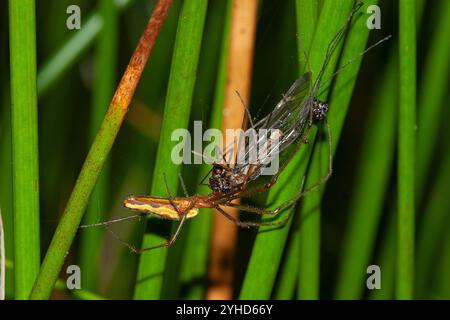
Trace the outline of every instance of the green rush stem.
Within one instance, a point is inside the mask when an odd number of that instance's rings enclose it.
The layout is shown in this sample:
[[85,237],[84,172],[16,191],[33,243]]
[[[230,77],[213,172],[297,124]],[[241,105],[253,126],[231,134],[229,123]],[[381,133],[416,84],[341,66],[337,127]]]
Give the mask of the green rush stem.
[[[91,110],[90,134],[91,144],[94,139],[103,119],[108,103],[113,95],[116,78],[117,56],[118,22],[119,15],[118,9],[112,0],[101,0],[99,4],[99,11],[104,22],[103,32],[99,36],[95,59],[95,83],[93,95],[93,106]],[[80,243],[80,267],[83,272],[83,288],[96,291],[100,274],[99,272],[101,252],[101,236],[103,233],[103,228],[88,228],[81,234]],[[84,224],[90,224],[102,221],[105,214],[107,212],[109,175],[109,166],[107,161],[99,177],[91,196],[87,210],[83,220]]]
[[[270,232],[266,232],[271,227],[263,227],[257,235],[240,294],[240,299],[268,299],[271,294],[285,244],[292,220],[291,218],[282,229]],[[347,17],[353,1],[348,1],[344,4],[328,0],[324,2],[317,29],[324,30],[315,36],[311,49],[310,63],[312,70],[313,80],[321,66],[325,55],[327,45]],[[306,171],[307,164],[312,151],[317,130],[314,126],[309,135],[310,143],[302,147],[294,157],[279,178],[277,183],[270,190],[268,196],[267,203],[272,204],[268,207],[275,207],[274,203],[280,204],[297,194],[302,184],[303,177]],[[337,55],[334,55],[332,60],[329,64],[324,79],[331,75],[336,63]],[[283,215],[290,214],[293,208],[285,209]]]
[[[210,243],[211,228],[213,209],[203,209],[200,214],[183,227],[183,231],[168,253],[162,288],[161,299],[167,299],[180,298],[182,286],[189,289],[182,291],[195,295],[197,299],[203,299],[207,281],[206,281]],[[216,77],[223,24],[223,20],[228,1],[211,2],[208,7],[205,19],[204,31],[199,58],[201,66],[198,70],[192,102],[193,108],[190,117],[191,121],[199,117],[204,105],[208,106],[212,97],[214,78]],[[191,170],[197,173],[196,194],[207,194],[211,192],[208,187],[200,184],[200,180],[208,173],[210,166],[205,164],[199,168],[200,171],[188,167],[185,171]],[[211,114],[213,119],[217,118],[217,111],[221,116],[222,110],[214,109]],[[174,224],[171,232],[175,232],[176,224]],[[214,128],[214,124],[210,124],[208,128]],[[202,123],[208,123],[206,118]],[[188,189],[188,195],[192,195]]]
[[[106,298],[90,291],[85,289],[81,289],[69,290],[68,291],[66,282],[64,280],[58,279],[55,285],[55,289],[66,293],[79,300],[106,300]],[[83,277],[83,281],[84,283],[84,279]]]
[[[320,285],[320,243],[321,239],[320,224],[320,216],[321,198],[324,190],[321,186],[318,191],[306,196],[301,206],[299,268],[299,274],[297,292],[297,297],[301,299],[318,299],[320,295],[319,291]],[[351,64],[340,72],[336,79],[332,95],[330,99],[330,110],[327,116],[332,136],[332,154],[336,150],[356,81],[361,59]],[[366,20],[356,15],[347,36],[341,59],[341,66],[352,59],[365,49],[369,31],[366,26]],[[306,186],[320,180],[326,173],[329,161],[329,152],[328,137],[316,144],[311,160]],[[342,19],[348,16],[349,8],[341,13]],[[365,13],[367,3],[359,10]],[[327,130],[324,125],[323,135],[327,135]],[[318,21],[326,24],[328,19]],[[321,19],[327,16],[321,13]],[[370,4],[377,2],[372,0]]]
[[413,299],[414,275],[414,249],[415,215],[414,197],[415,169],[416,101],[416,13],[415,2],[410,0],[400,0],[399,5],[399,115],[398,133],[399,137],[398,154],[398,189],[397,254],[396,299]]
[[38,133],[36,75],[35,0],[9,0],[11,91],[12,156],[13,166],[13,200],[14,222],[14,259],[16,266],[15,273],[15,299],[27,299],[39,270],[40,258],[39,225],[39,194],[38,149]]
[[[296,0],[296,12],[297,34],[298,32],[297,44],[300,74],[304,73],[308,67],[307,57],[309,57],[312,40],[314,37],[318,14],[318,2],[309,0]],[[298,253],[300,249],[300,235],[299,228],[293,225],[291,233],[291,240],[288,244],[286,250],[286,258],[282,266],[280,273],[280,277],[274,295],[275,299],[291,299],[294,295],[298,274],[298,266],[299,264]],[[294,217],[297,221],[298,214]]]
[[[424,197],[424,187],[427,183],[426,179],[430,172],[430,167],[432,156],[435,152],[438,131],[443,121],[441,114],[445,105],[444,100],[447,93],[448,83],[448,72],[450,68],[450,43],[446,38],[445,31],[449,29],[450,15],[450,2],[443,2],[435,9],[438,16],[436,20],[439,25],[433,29],[433,35],[429,47],[420,88],[419,99],[418,135],[417,154],[418,159],[416,192],[418,200]],[[430,196],[424,204],[419,200],[415,203],[426,209],[419,213],[422,220],[419,227],[418,234],[416,268],[416,291],[417,297],[425,297],[429,277],[433,274],[430,267],[433,262],[431,258],[439,244],[438,230],[442,230],[442,214],[448,210],[442,203],[446,201],[440,196],[441,190],[446,190],[445,183],[442,179],[442,173],[438,173],[436,177],[443,189],[435,186],[429,194]],[[443,163],[449,163],[444,158]],[[444,168],[442,172],[446,172]]]
[[6,279],[6,264],[5,243],[5,236],[2,212],[0,207],[0,300],[5,300],[6,287],[5,283]]
[[[416,287],[415,297],[421,299],[426,299],[433,298],[429,293],[431,278],[435,276],[434,264],[437,257],[441,256],[440,248],[445,246],[445,231],[447,231],[450,220],[449,210],[450,206],[450,198],[448,195],[448,189],[450,178],[450,151],[448,148],[443,155],[440,166],[437,171],[436,180],[431,188],[424,211],[425,216],[420,226],[420,232],[418,236],[417,248],[416,275]],[[450,136],[448,133],[447,138]]]
[[[101,32],[104,26],[104,21],[100,13],[95,13],[85,20],[81,29],[76,32],[65,44],[40,67],[37,78],[38,97],[45,95],[58,81],[76,62],[83,54]],[[113,2],[117,9],[121,11],[126,9],[134,0],[109,0]]]
[[[55,289],[65,292],[80,300],[105,300],[105,298],[87,290],[83,289],[72,290],[68,290],[67,287],[66,281],[62,280],[63,279],[58,279],[55,285]],[[10,260],[6,260],[5,262],[5,266],[8,271],[13,271],[14,269],[14,263]]]
[[372,300],[386,300],[394,298],[396,271],[395,273],[396,245],[396,231],[397,227],[396,207],[392,206],[389,210],[387,225],[384,233],[384,237],[382,238],[379,252],[379,256],[375,258],[375,264],[379,266],[382,273],[381,284],[381,289],[371,290],[368,297]]
[[[378,255],[375,259],[375,263],[379,265],[383,273],[382,284],[382,290],[372,290],[369,295],[369,299],[390,299],[394,298],[395,282],[396,277],[395,272],[397,245],[396,241],[397,233],[397,201],[393,201],[389,206],[387,226],[383,233],[383,237]],[[423,20],[423,15],[425,4],[425,0],[416,0],[417,8],[416,13],[417,29],[419,29]],[[395,99],[396,103],[398,103],[398,99]],[[396,86],[394,90],[398,91]]]
[[[2,210],[4,230],[5,242],[6,258],[13,260],[14,252],[14,234],[13,230],[14,226],[13,217],[13,199],[12,180],[12,165],[11,161],[12,157],[11,119],[10,96],[10,87],[9,74],[6,73],[1,76],[0,99],[0,210]],[[6,52],[10,49],[7,44],[7,35],[8,31],[6,27],[7,24],[4,20],[4,27],[0,36],[1,41],[0,48],[0,68],[5,68],[2,70],[7,70],[7,65],[9,65],[9,56]],[[6,296],[13,297],[14,283],[14,272],[8,270],[6,274]],[[3,14],[7,17],[7,12]]]
[[[434,288],[435,296],[431,297],[434,299],[441,299],[450,300],[450,276],[448,270],[450,270],[450,227],[449,229],[450,224],[445,224],[446,229],[444,234],[443,243],[443,248],[439,254],[440,261],[435,277]],[[448,213],[450,209],[447,205],[447,209],[446,213]]]
[[172,0],[160,0],[156,5],[142,36],[118,87],[95,139],[84,163],[72,193],[53,237],[30,296],[31,299],[48,299],[50,295],[71,245],[95,184],[122,123],[143,70],[171,4]]
[[435,20],[438,25],[433,28],[433,35],[428,49],[428,53],[423,70],[424,74],[421,78],[420,86],[418,110],[419,114],[418,119],[417,152],[417,178],[416,189],[418,201],[417,204],[420,204],[420,199],[424,196],[423,191],[429,171],[437,140],[443,111],[446,105],[444,100],[445,95],[448,91],[448,76],[450,68],[450,41],[448,41],[448,30],[450,30],[450,1],[443,1],[436,8],[438,16]]
[[[152,183],[151,194],[155,196],[168,196],[164,180],[165,174],[168,188],[173,193],[177,191],[179,184],[178,175],[181,170],[181,166],[174,163],[171,158],[173,148],[178,142],[170,140],[172,133],[178,129],[186,128],[188,124],[196,76],[207,5],[207,0],[184,1],[179,20],[165,105],[163,121]],[[166,266],[167,249],[161,248],[145,252],[140,257],[134,296],[135,299],[156,299],[161,297],[163,276]],[[161,244],[165,241],[162,237],[151,233],[145,233],[142,243],[143,248]]]
[[366,269],[374,251],[375,242],[391,172],[394,156],[396,125],[397,78],[397,48],[389,56],[389,61],[375,91],[385,93],[377,96],[370,107],[367,124],[362,142],[358,164],[355,175],[356,179],[352,190],[352,198],[349,211],[348,226],[344,234],[343,248],[335,293],[335,299],[361,299],[365,288]]
[[[187,243],[181,270],[181,279],[183,284],[187,285],[190,289],[184,298],[189,299],[203,299],[205,296],[207,274],[208,261],[210,249],[212,220],[214,212],[213,209],[203,209],[200,215],[190,222]],[[218,47],[219,52],[214,54],[219,55],[218,63],[217,67],[212,66],[206,67],[213,72],[210,76],[217,72],[213,105],[209,122],[209,128],[221,128],[224,99],[224,91],[226,82],[227,66],[229,47],[229,37],[231,21],[231,0],[226,0],[225,4],[212,4],[214,12],[211,12],[211,24],[220,18],[216,17],[219,14],[224,16],[220,25],[221,30],[210,34],[210,38],[222,35],[221,43]],[[211,165],[203,164],[198,173],[199,181],[211,170]],[[211,190],[206,186],[199,184],[196,190],[196,194],[207,194]],[[211,88],[209,80],[205,77],[203,87]],[[204,55],[211,55],[212,48],[206,48]],[[199,101],[205,101],[204,96],[199,94]],[[212,40],[210,45],[217,45],[217,40],[213,44]],[[225,14],[222,13],[225,7]],[[200,87],[200,80],[197,85]],[[205,43],[209,38],[205,38]]]

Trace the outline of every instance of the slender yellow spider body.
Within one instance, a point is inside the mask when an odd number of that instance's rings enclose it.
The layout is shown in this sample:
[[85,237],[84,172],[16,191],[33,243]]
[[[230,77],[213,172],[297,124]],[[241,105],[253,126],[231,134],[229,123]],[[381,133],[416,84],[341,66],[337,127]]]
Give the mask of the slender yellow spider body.
[[[182,198],[175,198],[170,201],[169,199],[165,198],[142,196],[131,196],[124,200],[124,207],[134,210],[153,214],[158,216],[162,218],[173,220],[181,220],[181,215],[186,214],[188,219],[195,217],[198,213],[199,208],[192,208],[192,204],[188,199]],[[173,205],[175,205],[177,209],[175,209]]]

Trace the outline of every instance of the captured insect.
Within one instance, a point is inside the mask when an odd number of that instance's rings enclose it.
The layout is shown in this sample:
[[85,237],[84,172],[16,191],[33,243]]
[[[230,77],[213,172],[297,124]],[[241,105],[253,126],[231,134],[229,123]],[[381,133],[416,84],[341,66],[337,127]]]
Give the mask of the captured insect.
[[[168,247],[175,242],[186,220],[198,215],[200,208],[213,208],[240,227],[256,227],[264,225],[275,226],[283,225],[291,215],[287,215],[278,222],[268,222],[242,221],[227,213],[226,208],[234,208],[251,214],[276,216],[284,209],[293,205],[302,197],[328,180],[332,173],[332,153],[330,128],[327,123],[329,147],[329,164],[328,173],[316,183],[305,190],[301,189],[293,198],[281,204],[273,210],[268,210],[245,204],[233,203],[237,198],[247,198],[256,194],[264,192],[272,187],[301,146],[307,142],[309,132],[314,122],[325,120],[329,104],[316,98],[320,88],[325,69],[339,43],[350,24],[354,15],[361,7],[363,3],[357,3],[354,7],[346,21],[328,45],[324,60],[314,83],[310,72],[306,72],[297,79],[270,113],[255,123],[252,119],[248,109],[243,102],[246,113],[246,118],[251,129],[258,130],[265,129],[270,134],[258,136],[256,140],[249,143],[244,139],[240,139],[236,151],[232,148],[223,152],[222,156],[224,163],[214,162],[211,170],[208,185],[212,191],[210,194],[189,196],[181,178],[181,183],[186,197],[173,197],[166,185],[168,197],[156,197],[141,195],[132,195],[125,199],[123,203],[126,208],[140,212],[136,214],[99,223],[81,226],[83,228],[89,227],[104,226],[115,236],[108,226],[116,222],[139,218],[148,215],[154,215],[161,218],[180,221],[176,231],[165,243],[147,248],[137,248],[121,240],[131,251],[138,253],[162,247]],[[291,147],[286,159],[268,182],[255,186],[250,185],[259,177],[270,160],[279,155],[289,147]],[[266,151],[262,156],[258,156],[255,161],[246,161],[262,143]],[[231,163],[225,159],[228,153],[236,155],[240,152],[244,161]],[[389,35],[359,54],[357,59],[390,37]],[[331,78],[335,76],[340,70],[355,60],[351,60],[334,73]]]

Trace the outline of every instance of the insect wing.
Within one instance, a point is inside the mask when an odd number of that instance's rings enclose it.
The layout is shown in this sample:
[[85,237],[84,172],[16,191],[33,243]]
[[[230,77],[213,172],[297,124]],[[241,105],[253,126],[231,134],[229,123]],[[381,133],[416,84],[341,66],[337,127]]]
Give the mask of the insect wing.
[[241,165],[240,170],[244,172],[248,170],[253,171],[248,175],[250,180],[254,180],[261,174],[261,170],[275,157],[295,141],[303,132],[309,116],[310,108],[310,104],[309,93],[311,89],[311,73],[307,72],[296,80],[275,107],[274,110],[255,124],[254,128],[257,133],[257,139],[244,144],[245,148],[246,157],[250,158],[256,154],[256,161],[250,161],[244,165]]

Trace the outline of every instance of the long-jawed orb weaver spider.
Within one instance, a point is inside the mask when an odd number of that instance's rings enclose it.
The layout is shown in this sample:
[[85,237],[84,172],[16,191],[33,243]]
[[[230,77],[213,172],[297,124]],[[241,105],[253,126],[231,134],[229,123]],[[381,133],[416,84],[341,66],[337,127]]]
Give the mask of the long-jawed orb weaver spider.
[[[235,199],[252,196],[270,189],[277,181],[279,177],[302,144],[307,143],[308,135],[313,123],[325,120],[328,109],[328,104],[316,98],[325,69],[329,62],[333,53],[351,22],[354,15],[361,7],[363,3],[358,3],[354,7],[346,21],[329,43],[323,63],[314,84],[311,80],[311,72],[306,72],[297,79],[276,106],[273,111],[254,124],[248,110],[243,101],[247,119],[253,129],[265,129],[280,133],[272,142],[269,136],[267,157],[274,157],[292,145],[287,158],[278,170],[267,183],[252,188],[249,184],[259,177],[267,159],[257,159],[256,163],[231,164],[226,161],[225,155],[228,151],[222,156],[226,163],[214,163],[208,183],[212,191],[210,194],[188,196],[182,178],[181,183],[186,197],[173,197],[167,187],[168,198],[139,195],[132,195],[125,199],[123,203],[125,207],[132,210],[139,211],[139,214],[132,215],[81,227],[105,226],[113,235],[133,252],[138,253],[162,247],[168,247],[175,242],[186,220],[195,217],[201,208],[213,208],[241,227],[256,227],[264,225],[275,226],[283,225],[288,219],[290,215],[277,222],[265,222],[243,221],[237,219],[226,212],[225,208],[234,208],[254,214],[276,216],[284,209],[294,204],[307,193],[315,189],[328,180],[332,173],[332,153],[331,132],[327,123],[329,148],[329,165],[327,174],[309,188],[303,190],[303,186],[295,196],[272,210],[268,210],[244,204],[233,203]],[[161,218],[180,221],[177,230],[165,243],[147,248],[137,248],[121,240],[109,229],[109,225],[121,221],[139,218],[145,215],[155,215]],[[341,70],[376,46],[390,38],[389,35],[371,46],[337,70],[326,83],[332,79]],[[255,148],[259,141],[254,145],[249,145],[244,142],[245,152],[250,152]]]

